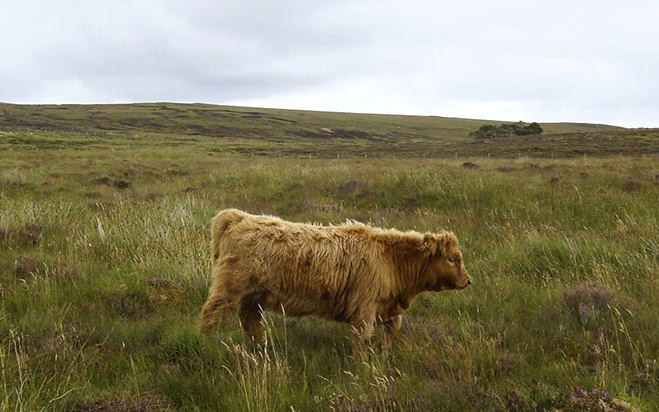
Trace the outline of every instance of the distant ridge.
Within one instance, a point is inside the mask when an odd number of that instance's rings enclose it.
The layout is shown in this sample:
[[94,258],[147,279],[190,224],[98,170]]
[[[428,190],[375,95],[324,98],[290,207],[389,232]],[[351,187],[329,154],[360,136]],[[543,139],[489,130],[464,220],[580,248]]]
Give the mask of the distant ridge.
[[[241,153],[285,153],[307,156],[332,157],[341,152],[356,156],[397,154],[416,157],[483,156],[513,157],[526,156],[550,157],[633,155],[659,154],[659,129],[627,129],[608,125],[577,123],[540,123],[545,133],[535,136],[519,136],[490,139],[475,139],[469,135],[484,124],[498,125],[509,122],[429,116],[366,114],[259,108],[200,104],[160,103],[68,105],[21,105],[0,103],[0,131],[14,133],[33,132],[140,138],[189,139],[206,139],[225,148],[214,149]],[[529,123],[535,119],[519,119]]]
[[[363,135],[379,135],[420,136],[443,139],[467,138],[471,132],[484,124],[499,124],[503,121],[466,119],[432,116],[367,114],[258,108],[201,104],[158,103],[67,105],[19,105],[0,103],[0,129],[21,128],[71,132],[112,131],[116,132],[176,135],[204,135],[214,137],[249,136],[273,137],[329,135],[335,130],[359,132]],[[547,133],[586,132],[623,129],[606,125],[571,123],[543,123],[543,127]],[[521,119],[530,123],[535,119]]]

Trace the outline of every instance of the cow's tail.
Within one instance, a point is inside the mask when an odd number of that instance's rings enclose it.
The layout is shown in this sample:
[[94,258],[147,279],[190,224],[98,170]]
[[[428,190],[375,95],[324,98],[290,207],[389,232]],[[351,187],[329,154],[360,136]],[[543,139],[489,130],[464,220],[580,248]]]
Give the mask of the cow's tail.
[[229,226],[242,220],[245,215],[244,213],[236,209],[227,209],[218,213],[211,221],[211,236],[212,234],[211,248],[212,262],[215,263],[220,256],[220,241]]

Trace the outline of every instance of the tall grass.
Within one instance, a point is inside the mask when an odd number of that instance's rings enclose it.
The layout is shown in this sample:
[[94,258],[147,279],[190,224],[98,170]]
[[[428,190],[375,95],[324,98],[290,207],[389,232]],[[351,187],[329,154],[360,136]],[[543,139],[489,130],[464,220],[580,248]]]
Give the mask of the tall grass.
[[[579,405],[605,405],[613,410],[651,410],[659,404],[659,339],[657,335],[659,254],[659,167],[655,158],[518,160],[471,159],[481,167],[471,170],[455,160],[309,159],[260,159],[214,155],[190,142],[182,147],[109,146],[71,149],[23,149],[0,153],[0,358],[1,362],[0,410],[317,410],[578,410]],[[360,364],[353,355],[347,326],[309,319],[293,319],[271,314],[266,319],[267,341],[257,346],[245,340],[233,315],[212,339],[198,335],[194,326],[209,285],[209,221],[217,209],[234,206],[255,213],[275,214],[291,220],[338,224],[352,218],[374,225],[424,231],[452,230],[458,235],[474,284],[465,291],[421,295],[409,309],[401,334],[390,349],[379,349],[377,336],[368,359]]]

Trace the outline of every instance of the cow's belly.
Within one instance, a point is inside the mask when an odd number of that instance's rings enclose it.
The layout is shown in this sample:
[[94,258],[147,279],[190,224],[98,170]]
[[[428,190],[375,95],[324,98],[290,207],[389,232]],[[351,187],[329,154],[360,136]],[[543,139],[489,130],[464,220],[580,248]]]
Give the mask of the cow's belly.
[[342,322],[349,321],[356,310],[350,303],[327,298],[328,297],[312,297],[301,295],[279,295],[270,293],[262,304],[266,309],[282,313],[286,316],[298,317],[312,315],[331,320]]

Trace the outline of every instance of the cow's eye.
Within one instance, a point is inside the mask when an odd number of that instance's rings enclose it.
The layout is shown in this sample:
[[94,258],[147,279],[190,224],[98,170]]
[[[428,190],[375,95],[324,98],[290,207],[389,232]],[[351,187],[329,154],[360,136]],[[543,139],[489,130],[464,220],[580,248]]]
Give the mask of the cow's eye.
[[449,258],[448,257],[448,261],[451,263],[455,263],[455,258],[451,258],[453,257]]

